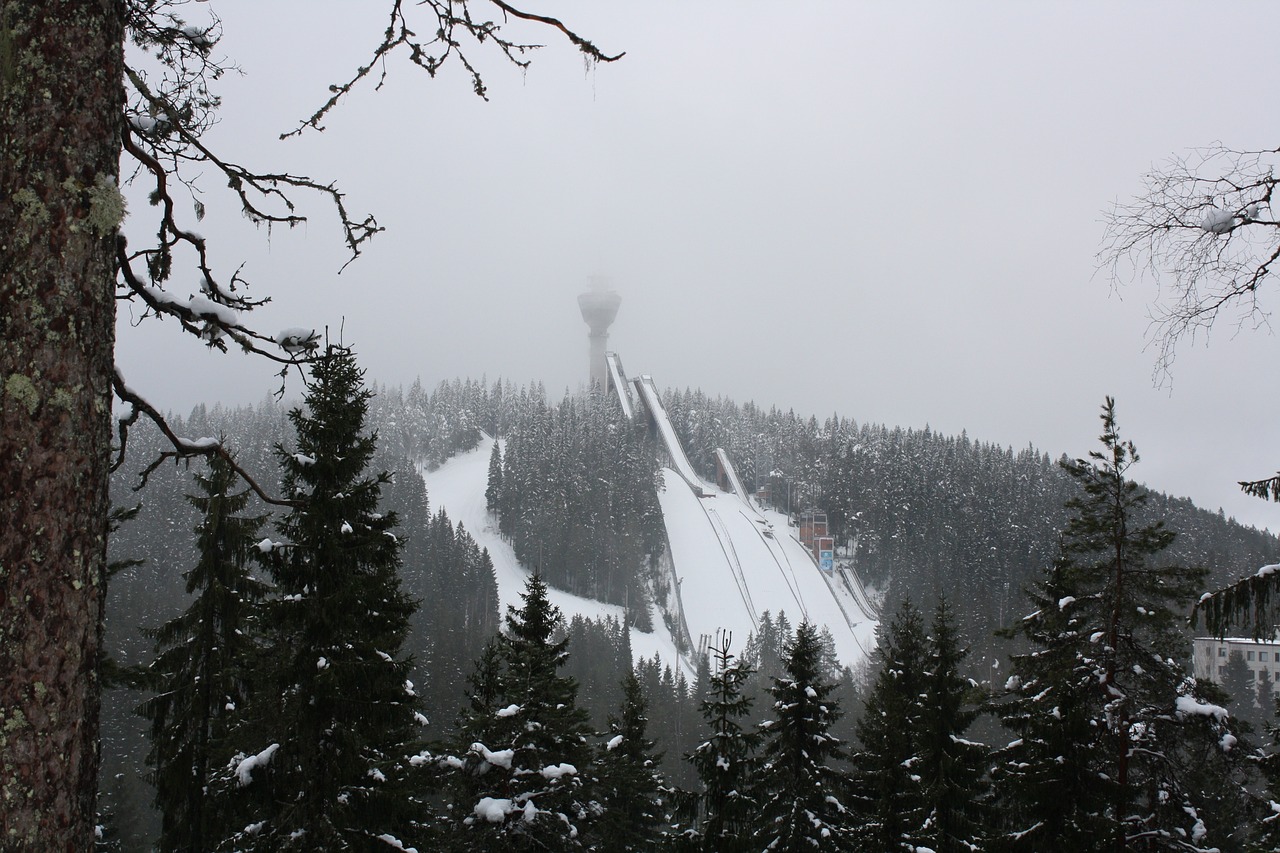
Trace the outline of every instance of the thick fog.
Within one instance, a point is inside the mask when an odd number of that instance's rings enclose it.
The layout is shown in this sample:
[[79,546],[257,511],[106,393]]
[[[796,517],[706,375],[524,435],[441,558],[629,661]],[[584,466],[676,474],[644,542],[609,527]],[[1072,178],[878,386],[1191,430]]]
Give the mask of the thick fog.
[[[651,373],[660,386],[684,386],[824,417],[834,412],[853,417],[1079,456],[1096,447],[1098,407],[1107,393],[1117,397],[1122,428],[1143,453],[1138,479],[1261,526],[1276,527],[1280,509],[1239,495],[1235,480],[1264,477],[1280,467],[1272,332],[1223,323],[1208,341],[1180,349],[1170,383],[1155,386],[1147,316],[1156,287],[1148,281],[1114,291],[1107,270],[1097,270],[1104,209],[1139,192],[1141,175],[1170,155],[1217,141],[1240,147],[1280,146],[1273,108],[1278,6],[1261,3],[796,3],[727,2],[561,3],[538,5],[622,60],[592,68],[555,30],[511,28],[547,45],[524,73],[477,49],[490,100],[479,99],[456,64],[433,80],[398,55],[387,59],[385,85],[360,84],[318,132],[278,142],[371,55],[387,25],[382,2],[216,1],[187,7],[195,21],[212,8],[226,28],[218,49],[242,69],[216,84],[225,101],[209,146],[246,165],[338,181],[353,215],[371,211],[386,228],[340,276],[346,258],[334,216],[319,198],[307,200],[307,226],[268,233],[244,222],[212,174],[202,184],[208,217],[187,223],[209,238],[224,277],[241,264],[255,294],[275,300],[251,319],[268,334],[286,326],[326,327],[355,346],[371,379],[396,385],[464,376],[544,381],[552,398],[586,380],[587,331],[574,300],[592,275],[605,275],[624,300],[609,341],[630,373]],[[182,412],[199,402],[253,403],[275,389],[272,366],[238,354],[209,353],[169,321],[132,327],[129,306],[122,306],[118,356],[128,381],[161,407]],[[134,227],[145,227],[146,195],[133,192]],[[195,271],[183,271],[173,284],[195,290]]]

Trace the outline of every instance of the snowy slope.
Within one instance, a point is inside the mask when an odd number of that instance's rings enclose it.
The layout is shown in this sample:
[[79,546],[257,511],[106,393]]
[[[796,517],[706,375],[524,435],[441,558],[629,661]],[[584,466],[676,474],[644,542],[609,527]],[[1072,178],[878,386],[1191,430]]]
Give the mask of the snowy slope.
[[[461,522],[480,546],[488,549],[494,565],[501,605],[501,615],[505,616],[507,605],[519,606],[521,593],[530,573],[520,565],[510,545],[503,539],[486,507],[485,492],[487,487],[488,461],[494,440],[486,438],[476,450],[456,456],[434,471],[422,471],[433,511],[444,508],[454,523]],[[657,654],[674,668],[680,659],[674,642],[659,616],[654,614],[655,632],[648,634],[632,629],[630,638],[634,657],[651,659]],[[618,606],[576,596],[549,587],[549,599],[568,619],[577,614],[590,618],[612,617],[621,621],[624,610]],[[695,674],[685,661],[686,677],[692,680]]]
[[831,630],[840,660],[850,666],[867,657],[875,646],[875,616],[865,613],[851,593],[819,570],[811,555],[795,537],[782,514],[760,510],[735,494],[724,492],[704,481],[699,484],[705,497],[698,497],[675,471],[664,470],[665,487],[659,494],[685,617],[695,644],[714,637],[716,630],[732,630],[738,650],[766,610],[775,615],[784,611],[793,625],[804,619]]
[[[764,612],[786,613],[793,626],[804,619],[831,630],[840,660],[851,667],[866,658],[875,647],[876,618],[861,598],[856,582],[848,589],[839,576],[823,574],[781,514],[760,509],[753,501],[698,479],[686,461],[683,474],[664,468],[664,487],[659,494],[678,593],[676,598],[695,647],[724,629],[733,633],[735,648],[740,651]],[[502,605],[518,605],[529,572],[519,564],[510,545],[501,536],[485,504],[488,464],[493,442],[488,438],[474,451],[454,457],[436,471],[423,473],[432,507],[445,509],[453,522],[461,522],[493,560]],[[632,629],[631,642],[635,657],[651,659],[655,654],[673,665],[682,658],[660,615],[654,613],[655,632],[648,634]],[[568,618],[578,613],[588,618],[623,617],[620,607],[550,589],[551,600]],[[687,677],[693,679],[693,659],[682,659]],[[671,432],[668,441],[677,442],[665,417],[658,424]]]

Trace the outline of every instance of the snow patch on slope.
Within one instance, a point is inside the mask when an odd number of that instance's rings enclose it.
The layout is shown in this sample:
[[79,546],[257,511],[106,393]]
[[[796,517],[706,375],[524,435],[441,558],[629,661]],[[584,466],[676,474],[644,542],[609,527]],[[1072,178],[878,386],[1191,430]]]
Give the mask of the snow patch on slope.
[[[434,471],[418,470],[424,479],[433,511],[444,509],[455,524],[461,522],[478,545],[488,550],[494,566],[500,603],[500,615],[505,616],[507,606],[522,606],[520,596],[531,573],[519,563],[510,544],[503,538],[486,506],[485,493],[488,475],[488,463],[494,440],[486,437],[476,449],[453,457]],[[696,674],[680,656],[673,639],[662,623],[660,615],[653,613],[655,632],[647,634],[632,628],[630,638],[634,659],[651,659],[656,655],[673,667],[682,666],[687,678],[692,681]],[[589,619],[613,618],[621,622],[625,613],[622,607],[573,595],[564,591],[548,587],[548,598],[569,620],[576,614]]]

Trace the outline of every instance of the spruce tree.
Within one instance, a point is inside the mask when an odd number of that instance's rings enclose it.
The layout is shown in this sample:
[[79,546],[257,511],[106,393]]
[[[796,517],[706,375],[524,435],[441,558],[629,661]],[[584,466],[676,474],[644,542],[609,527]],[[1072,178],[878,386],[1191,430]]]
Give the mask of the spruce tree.
[[330,344],[314,364],[303,407],[288,413],[296,434],[296,449],[275,451],[283,470],[283,492],[296,506],[277,525],[282,542],[262,544],[277,592],[265,610],[271,664],[253,698],[251,715],[237,737],[242,751],[223,773],[222,787],[244,795],[246,825],[223,843],[228,849],[269,851],[366,849],[381,836],[397,840],[414,832],[410,796],[394,789],[420,720],[416,691],[407,677],[411,662],[401,653],[414,604],[401,592],[398,574],[401,544],[395,534],[396,515],[378,513],[379,496],[390,475],[365,471],[376,450],[376,436],[363,432],[370,393],[350,349]]
[[1276,698],[1275,689],[1275,681],[1263,670],[1256,684],[1254,695],[1254,705],[1255,717],[1253,721],[1255,731],[1262,731],[1274,722]]
[[561,613],[548,599],[546,584],[536,574],[528,579],[521,608],[509,607],[505,632],[482,658],[472,682],[470,710],[459,722],[460,774],[452,783],[455,846],[457,850],[482,851],[570,850],[579,848],[592,816],[589,806],[593,796],[587,776],[591,757],[587,737],[590,732],[586,713],[576,705],[577,683],[559,672],[568,658],[568,639],[554,640]]
[[501,504],[503,469],[503,460],[499,442],[495,440],[492,446],[488,467],[487,487],[485,493],[487,510],[492,513],[497,513]]
[[923,724],[921,702],[927,688],[925,673],[928,657],[922,617],[906,599],[882,636],[876,655],[879,668],[856,731],[862,748],[853,756],[855,809],[860,820],[856,831],[861,849],[888,852],[914,850],[913,837],[923,822],[924,809],[917,737]]
[[998,768],[999,786],[1012,821],[1005,838],[1012,849],[1033,851],[1102,850],[1203,850],[1228,837],[1239,790],[1229,773],[1231,753],[1238,745],[1223,708],[1203,700],[1212,696],[1183,673],[1186,641],[1179,627],[1198,591],[1204,572],[1158,562],[1174,535],[1159,522],[1143,523],[1139,516],[1147,494],[1127,477],[1138,456],[1132,443],[1120,439],[1112,399],[1103,406],[1103,450],[1062,465],[1082,491],[1067,503],[1072,515],[1062,536],[1062,555],[1031,595],[1037,609],[1012,631],[1031,643],[1032,651],[1015,657],[1003,722],[1017,735]]
[[984,777],[987,749],[964,736],[979,714],[975,702],[978,687],[960,672],[967,653],[956,633],[953,614],[943,598],[937,605],[929,639],[925,689],[920,711],[920,726],[916,733],[918,760],[912,768],[920,777],[924,820],[914,834],[920,845],[938,853],[966,853],[981,848],[989,823],[989,814],[983,803],[987,788]]
[[598,755],[595,766],[597,800],[603,811],[593,831],[593,849],[605,853],[636,853],[663,849],[663,823],[670,805],[658,767],[661,756],[655,752],[655,742],[648,737],[647,703],[635,672],[628,672],[622,682],[623,699],[619,715],[610,715],[608,737]]
[[712,650],[713,668],[707,693],[701,704],[701,712],[709,732],[708,738],[691,753],[689,758],[702,784],[699,809],[701,820],[686,837],[686,843],[706,853],[731,853],[751,849],[749,830],[758,804],[750,792],[751,783],[758,763],[755,756],[760,740],[759,734],[746,728],[745,724],[752,703],[743,691],[752,670],[734,658],[730,651],[731,635],[723,634]]
[[1012,673],[1005,685],[1008,697],[999,707],[1002,723],[1017,737],[998,756],[994,780],[1005,831],[1004,846],[1011,851],[1058,853],[1088,849],[1107,849],[1101,840],[1108,838],[1109,827],[1105,815],[1114,781],[1100,772],[1106,761],[1095,727],[1091,697],[1095,678],[1090,668],[1079,666],[1075,644],[1092,635],[1077,613],[1058,604],[1074,602],[1080,589],[1071,579],[1064,561],[1059,559],[1027,593],[1034,611],[1005,635],[1022,637],[1034,651],[1013,656]]
[[163,851],[200,851],[206,849],[207,840],[221,835],[217,803],[206,794],[211,775],[228,756],[226,740],[231,721],[246,702],[249,674],[256,660],[254,604],[264,596],[266,586],[250,574],[256,537],[266,517],[243,515],[251,494],[247,487],[235,492],[238,478],[226,460],[216,455],[209,458],[209,473],[194,475],[201,492],[186,498],[203,515],[196,529],[198,560],[184,575],[187,594],[195,596],[184,613],[154,632],[157,656],[144,673],[143,684],[156,694],[140,706],[139,713],[151,721],[151,748],[147,758],[162,819],[158,848]]
[[832,694],[836,686],[822,667],[823,645],[814,625],[804,620],[783,649],[783,675],[774,678],[770,691],[773,698],[773,718],[760,725],[764,740],[762,763],[753,787],[759,810],[753,821],[752,839],[757,849],[795,853],[814,850],[837,851],[852,849],[851,815],[846,808],[849,784],[846,774],[835,765],[847,758],[841,741],[830,731],[841,712]]
[[[1280,747],[1280,725],[1269,723],[1265,729],[1271,748],[1266,750],[1260,762],[1260,771],[1266,784],[1265,795],[1261,797],[1262,807],[1253,822],[1255,828],[1252,837],[1254,844],[1251,850],[1273,853],[1280,850]],[[1276,702],[1273,706],[1273,714],[1280,702]]]

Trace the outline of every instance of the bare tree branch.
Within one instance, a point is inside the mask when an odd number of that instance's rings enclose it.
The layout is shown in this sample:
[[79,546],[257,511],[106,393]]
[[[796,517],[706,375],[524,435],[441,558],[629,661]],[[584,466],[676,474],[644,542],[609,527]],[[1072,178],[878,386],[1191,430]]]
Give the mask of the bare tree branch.
[[[237,198],[243,215],[257,225],[294,227],[307,221],[297,205],[300,195],[316,194],[336,210],[349,254],[343,269],[360,255],[365,243],[383,230],[372,215],[353,219],[337,186],[286,172],[259,171],[223,158],[204,143],[204,134],[215,122],[220,101],[210,85],[235,67],[211,57],[222,31],[219,19],[193,27],[179,15],[183,0],[127,0],[125,11],[130,39],[145,52],[144,64],[124,68],[129,96],[121,149],[133,161],[132,180],[145,176],[156,212],[154,238],[144,249],[130,250],[122,234],[116,240],[117,300],[143,304],[142,317],[174,317],[184,331],[225,353],[229,342],[280,365],[281,391],[289,370],[309,362],[320,338],[313,330],[289,329],[272,336],[252,328],[240,317],[271,301],[247,297],[240,268],[221,282],[211,262],[205,239],[179,221],[173,190],[182,185],[192,196],[197,221],[205,214],[198,184],[202,171],[211,166]],[[321,122],[347,92],[376,72],[375,91],[385,82],[387,56],[407,48],[409,61],[433,75],[452,57],[470,74],[475,93],[486,96],[484,81],[463,47],[495,46],[505,59],[523,68],[530,64],[525,55],[541,46],[506,38],[499,23],[472,17],[473,0],[422,0],[412,6],[425,7],[424,40],[411,27],[404,0],[392,0],[382,40],[347,82],[329,87],[332,95],[313,115],[281,139],[310,129],[323,130]],[[160,413],[124,384],[117,371],[114,384],[117,397],[132,407],[117,423],[119,444],[111,470],[123,465],[129,427],[143,414],[157,425],[175,449],[162,453],[141,475],[141,484],[165,460],[220,454],[266,503],[294,505],[268,496],[219,444],[194,444],[173,434]],[[555,18],[527,12],[501,0],[489,0],[504,16],[558,30],[592,62],[613,62],[624,54],[607,55]],[[193,254],[200,292],[182,296],[170,284],[178,251]]]
[[[403,0],[392,0],[389,21],[381,42],[373,50],[368,64],[359,66],[346,82],[330,85],[330,97],[309,117],[292,130],[282,134],[281,139],[299,135],[309,129],[324,131],[323,120],[345,95],[380,67],[374,89],[380,89],[386,77],[385,60],[401,47],[409,51],[409,60],[433,77],[454,57],[471,78],[474,93],[487,100],[487,88],[479,71],[471,60],[462,40],[467,37],[478,46],[488,43],[494,45],[509,62],[521,68],[527,68],[530,62],[524,56],[544,45],[507,39],[498,23],[471,17],[472,0],[423,0],[417,4],[435,17],[422,25],[424,30],[432,35],[421,40],[406,18]],[[501,0],[487,0],[509,18],[514,18],[557,30],[579,49],[589,62],[614,62],[625,56],[625,52],[611,55],[605,53],[556,18],[527,12]]]
[[218,456],[225,460],[228,465],[250,488],[265,503],[277,506],[295,507],[303,506],[304,502],[273,497],[260,487],[251,475],[240,466],[221,441],[193,440],[179,437],[171,429],[164,416],[142,397],[128,388],[117,369],[113,377],[113,389],[118,399],[130,405],[130,411],[118,421],[119,448],[112,470],[116,470],[123,462],[126,452],[128,428],[136,422],[140,414],[145,414],[168,440],[174,449],[162,452],[141,472],[139,482],[133,489],[138,492],[145,486],[151,473],[166,461],[201,457]]
[[[1115,287],[1143,277],[1152,279],[1160,290],[1151,311],[1150,341],[1157,349],[1156,376],[1167,381],[1178,344],[1207,334],[1220,319],[1234,320],[1235,328],[1268,326],[1270,313],[1262,294],[1272,284],[1280,257],[1280,222],[1272,203],[1277,187],[1276,166],[1280,161],[1280,149],[1235,150],[1218,143],[1172,159],[1144,177],[1145,192],[1126,204],[1117,204],[1108,214],[1100,264],[1109,268]],[[1269,567],[1202,598],[1192,614],[1193,625],[1202,617],[1210,631],[1220,636],[1235,625],[1248,625],[1256,638],[1270,633],[1280,617],[1271,598],[1280,595],[1280,567]],[[1245,493],[1268,500],[1280,500],[1280,475],[1238,483]]]
[[[289,189],[307,190],[327,196],[338,212],[346,243],[353,259],[360,254],[363,244],[383,230],[371,214],[358,221],[351,218],[345,205],[345,197],[333,183],[322,184],[307,177],[283,173],[255,172],[243,166],[221,159],[202,142],[198,133],[187,125],[178,109],[166,98],[153,92],[139,73],[131,69],[126,69],[129,80],[151,109],[166,118],[165,130],[178,138],[181,144],[168,150],[174,165],[169,171],[178,174],[177,165],[184,160],[206,163],[215,167],[226,178],[228,187],[238,196],[244,216],[256,224],[282,224],[292,227],[307,221],[306,217],[296,213],[296,204],[288,193]],[[273,201],[283,205],[285,212],[271,212],[261,203]],[[152,136],[147,140],[161,148],[159,141]]]
[[606,55],[597,48],[591,42],[584,39],[568,28],[558,19],[524,12],[501,0],[489,0],[495,5],[511,16],[541,23],[558,29],[589,58],[594,61],[613,62],[625,56],[625,51],[614,55]]
[[[272,338],[240,324],[234,312],[221,309],[229,306],[198,296],[185,300],[157,287],[142,282],[133,271],[123,235],[117,240],[117,271],[123,281],[125,292],[117,294],[117,299],[127,301],[137,297],[145,304],[149,312],[157,316],[174,316],[185,331],[205,341],[207,346],[227,352],[226,337],[235,341],[242,349],[283,365],[280,375],[283,379],[289,368],[308,362],[319,340],[316,332],[300,340],[296,336],[282,337],[284,332]],[[259,344],[267,344],[284,351],[284,356],[272,349],[265,349]]]
[[1149,277],[1160,289],[1151,310],[1150,341],[1157,348],[1156,377],[1166,381],[1179,344],[1207,334],[1219,319],[1234,320],[1236,328],[1266,326],[1270,315],[1261,298],[1261,290],[1272,280],[1280,253],[1280,222],[1271,206],[1276,187],[1275,166],[1280,160],[1280,150],[1234,150],[1218,144],[1172,159],[1143,178],[1145,192],[1125,204],[1117,203],[1106,215],[1106,231],[1098,262],[1108,269],[1115,287]]

